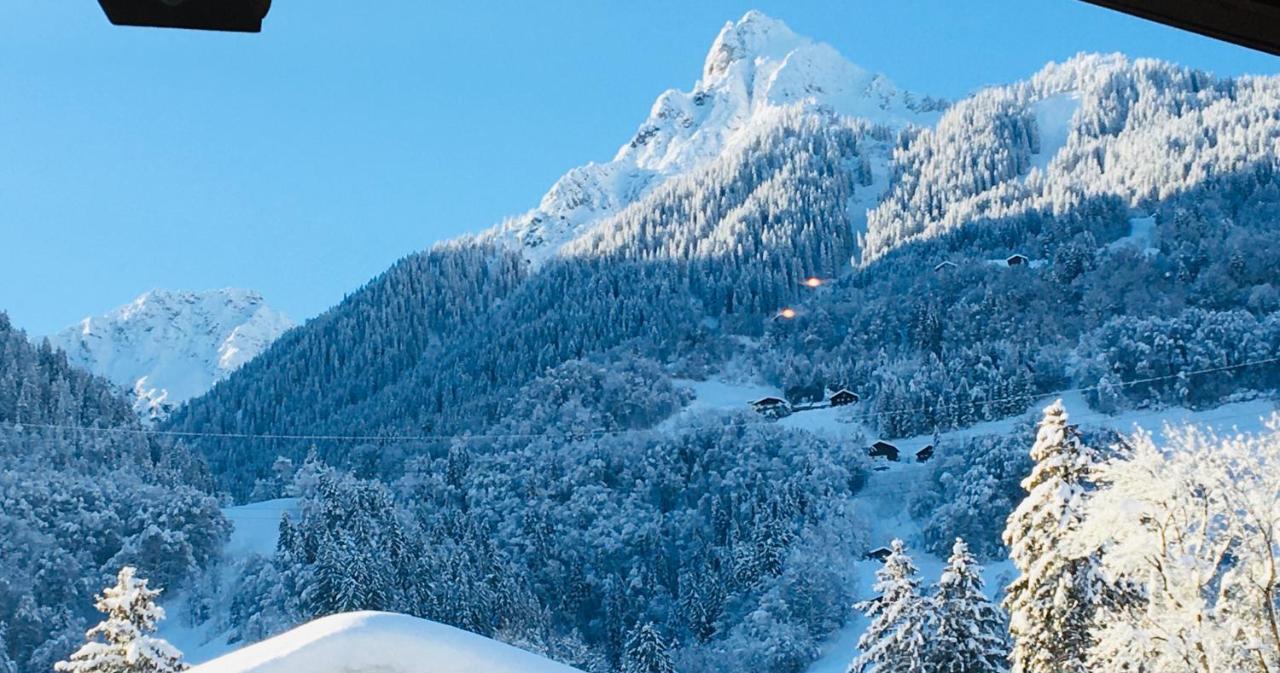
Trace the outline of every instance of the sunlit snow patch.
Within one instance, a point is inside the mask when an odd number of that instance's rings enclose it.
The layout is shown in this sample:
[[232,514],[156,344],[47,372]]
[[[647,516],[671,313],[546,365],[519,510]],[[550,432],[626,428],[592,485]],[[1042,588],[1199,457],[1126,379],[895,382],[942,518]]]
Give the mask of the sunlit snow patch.
[[1129,219],[1130,229],[1129,234],[1113,242],[1107,246],[1109,250],[1115,250],[1124,247],[1133,247],[1149,257],[1158,253],[1158,249],[1153,246],[1153,235],[1155,224],[1155,215]]
[[1066,144],[1070,134],[1071,122],[1081,102],[1078,92],[1064,92],[1047,97],[1031,105],[1031,110],[1035,117],[1040,135],[1040,143],[1039,152],[1032,157],[1032,166],[1039,169],[1042,173],[1046,171],[1049,163]]

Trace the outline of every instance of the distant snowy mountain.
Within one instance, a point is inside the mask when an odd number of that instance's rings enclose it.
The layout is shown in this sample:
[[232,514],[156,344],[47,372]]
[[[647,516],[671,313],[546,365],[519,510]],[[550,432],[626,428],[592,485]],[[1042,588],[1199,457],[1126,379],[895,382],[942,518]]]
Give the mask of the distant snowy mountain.
[[211,386],[264,350],[294,324],[283,314],[269,307],[259,293],[238,288],[199,292],[149,291],[128,304],[98,317],[90,317],[50,337],[52,344],[65,350],[72,362],[131,390],[140,416],[153,418],[163,416],[171,408],[208,390]]
[[690,92],[671,89],[661,94],[634,136],[618,150],[613,160],[602,164],[592,163],[570,170],[553,185],[537,207],[486,232],[479,238],[517,248],[536,266],[600,220],[636,202],[670,178],[703,167],[764,126],[778,123],[777,109],[790,106],[833,113],[895,128],[911,123],[925,125],[935,122],[945,102],[904,92],[882,75],[870,73],[846,60],[832,47],[796,34],[782,22],[754,10],[724,26],[710,48],[701,76]]
[[334,615],[315,620],[283,634],[244,648],[191,669],[192,673],[347,673],[368,672],[389,673],[575,673],[574,669],[512,646],[442,624],[399,614],[376,612],[355,612]]

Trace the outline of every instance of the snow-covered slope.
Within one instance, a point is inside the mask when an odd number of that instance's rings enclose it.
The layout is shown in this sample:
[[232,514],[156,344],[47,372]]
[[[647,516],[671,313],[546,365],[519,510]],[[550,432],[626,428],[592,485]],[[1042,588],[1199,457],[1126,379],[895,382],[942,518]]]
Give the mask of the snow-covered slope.
[[[1021,424],[1039,419],[1045,406],[1059,398],[1070,413],[1070,420],[1088,428],[1109,428],[1122,433],[1146,432],[1158,437],[1169,427],[1192,425],[1224,436],[1262,432],[1278,409],[1277,400],[1266,397],[1242,400],[1200,410],[1173,407],[1124,411],[1116,414],[1106,414],[1090,408],[1080,392],[1070,391],[1031,401],[1025,413],[944,433],[892,439],[905,457],[936,441],[943,451],[976,436],[1010,434]],[[904,539],[925,583],[937,581],[946,560],[926,551],[921,522],[911,515],[910,502],[934,485],[930,474],[937,462],[879,462],[853,500],[867,527],[867,536],[871,548],[887,545],[893,538]],[[776,422],[783,426],[805,430],[851,447],[862,447],[875,438],[874,428],[864,425],[866,410],[856,406],[826,407],[795,413]],[[730,411],[746,409],[750,400],[766,395],[782,395],[781,391],[764,383],[736,378],[679,382],[692,390],[695,399],[679,414],[686,417],[711,410]],[[805,673],[844,673],[857,653],[856,643],[869,622],[862,614],[851,610],[848,623],[830,637]],[[986,562],[984,576],[988,596],[997,600],[1016,572],[1007,559]],[[874,598],[872,586],[881,561],[863,558],[855,563],[853,594],[859,601]]]
[[666,180],[706,165],[750,131],[774,122],[778,108],[792,106],[821,109],[898,128],[908,123],[927,125],[935,122],[943,102],[903,92],[882,75],[870,73],[844,59],[834,48],[795,34],[784,23],[753,10],[736,22],[727,22],[711,46],[700,77],[691,91],[668,90],[659,96],[633,138],[619,149],[612,161],[573,168],[554,184],[537,207],[482,234],[479,238],[519,248],[535,264],[553,255],[592,224],[634,202]]
[[[221,562],[216,566],[211,582],[216,595],[231,595],[237,575],[253,557],[271,558],[276,550],[282,517],[286,515],[297,521],[298,515],[298,498],[285,497],[238,506],[223,508],[222,513],[233,526],[231,534],[223,547]],[[190,592],[180,592],[166,596],[163,606],[171,617],[159,623],[158,635],[178,648],[183,654],[184,660],[191,664],[198,664],[226,654],[242,646],[243,642],[228,642],[236,639],[221,619],[210,619],[195,624],[189,617]]]
[[191,669],[192,673],[571,673],[576,670],[520,649],[471,633],[437,623],[399,614],[372,612],[355,612],[324,617],[277,636],[226,655]]
[[200,292],[149,291],[131,302],[99,317],[89,317],[49,338],[54,345],[63,349],[73,362],[134,392],[136,410],[145,417],[162,416],[168,409],[208,390],[211,386],[260,353],[293,324],[285,315],[267,306],[262,296],[253,290],[225,289]]
[[1091,199],[1114,196],[1136,210],[1269,160],[1275,153],[1280,131],[1280,78],[1268,76],[1227,79],[1152,59],[1131,59],[1120,54],[1080,54],[1064,62],[1048,64],[1028,80],[983,89],[951,106],[934,126],[918,134],[895,153],[893,172],[910,178],[896,181],[871,213],[861,252],[864,261],[874,260],[908,241],[930,239],[987,218],[1006,218],[1037,210],[1062,215]]

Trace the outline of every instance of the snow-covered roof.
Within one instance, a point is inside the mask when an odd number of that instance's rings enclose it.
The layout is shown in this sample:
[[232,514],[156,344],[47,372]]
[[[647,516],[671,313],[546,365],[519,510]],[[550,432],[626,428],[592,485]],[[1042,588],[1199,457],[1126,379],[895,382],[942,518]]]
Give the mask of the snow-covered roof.
[[285,633],[249,646],[190,669],[190,673],[346,673],[358,671],[376,671],[380,673],[580,673],[574,669],[518,648],[446,625],[405,615],[379,612],[355,612],[334,615],[315,620]]

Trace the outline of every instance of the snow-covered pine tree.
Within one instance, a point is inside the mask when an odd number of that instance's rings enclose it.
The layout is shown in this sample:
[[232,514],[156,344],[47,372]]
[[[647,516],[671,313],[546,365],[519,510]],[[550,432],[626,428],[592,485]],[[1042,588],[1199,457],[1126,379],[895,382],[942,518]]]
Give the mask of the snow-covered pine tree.
[[670,654],[670,646],[662,637],[654,623],[647,622],[634,630],[626,645],[625,659],[623,665],[622,673],[676,673]]
[[849,673],[923,673],[926,669],[926,652],[925,627],[927,616],[927,605],[920,593],[918,571],[900,539],[894,539],[890,545],[891,553],[885,558],[883,567],[877,571],[874,589],[879,595],[873,599],[859,603],[855,607],[871,618],[871,623],[859,639],[858,646],[861,654],[852,661],[848,669]]
[[1004,605],[1010,617],[1010,631],[1013,641],[1011,660],[1013,673],[1087,673],[1088,652],[1092,642],[1091,625],[1099,603],[1097,554],[1073,554],[1065,540],[1082,526],[1095,458],[1094,452],[1083,443],[1059,399],[1045,409],[1030,456],[1035,463],[1031,473],[1021,484],[1028,495],[1009,517],[1003,537],[1011,560],[1020,574],[1007,589]]
[[1276,465],[1280,464],[1280,415],[1272,415],[1264,432],[1223,437],[1195,426],[1168,428],[1160,444],[1147,432],[1128,438],[1129,447],[1116,459],[1103,463],[1098,472],[1099,489],[1089,500],[1089,525],[1080,532],[1077,544],[1083,548],[1105,545],[1102,571],[1127,591],[1107,599],[1098,618],[1090,669],[1094,673],[1197,670],[1259,672],[1280,670],[1280,630],[1276,626],[1280,582],[1276,570],[1280,562],[1280,482],[1276,478]]
[[171,673],[187,669],[179,651],[163,639],[154,636],[158,621],[164,618],[164,611],[154,601],[161,591],[147,587],[147,580],[135,576],[135,568],[126,565],[119,572],[116,586],[105,589],[96,604],[97,609],[107,615],[106,619],[86,633],[87,642],[66,660],[57,663],[54,669],[68,673]]
[[1006,670],[1009,651],[1006,620],[1001,610],[987,598],[983,591],[982,569],[963,540],[957,537],[947,565],[940,578],[935,595],[931,599],[929,638],[929,669],[936,673],[997,673]]

